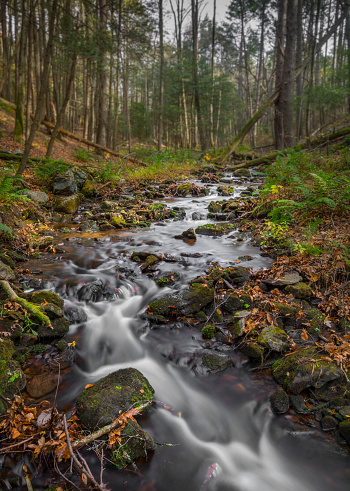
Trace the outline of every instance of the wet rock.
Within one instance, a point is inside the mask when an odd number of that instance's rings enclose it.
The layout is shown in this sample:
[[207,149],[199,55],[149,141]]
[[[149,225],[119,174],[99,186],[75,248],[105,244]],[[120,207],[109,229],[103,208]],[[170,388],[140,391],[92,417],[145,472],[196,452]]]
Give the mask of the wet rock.
[[350,444],[350,420],[348,419],[340,423],[338,429],[341,435],[346,441],[349,446]]
[[169,272],[167,273],[156,280],[157,285],[160,287],[168,287],[174,285],[176,281],[177,281],[181,278],[180,277],[179,273],[175,272]]
[[240,351],[245,355],[255,361],[262,361],[263,359],[264,349],[262,346],[255,342],[246,342],[241,348],[240,346]]
[[241,312],[236,312],[233,318],[228,324],[228,328],[231,334],[234,339],[243,335],[244,330],[247,317],[248,317],[252,314],[248,311],[239,311]]
[[192,220],[200,220],[202,219],[202,215],[198,212],[193,212],[192,215]]
[[156,264],[160,261],[160,258],[158,256],[151,254],[149,255],[148,255],[144,263],[141,268],[143,271],[149,268],[150,268]]
[[131,368],[127,368],[119,370],[108,375],[97,382],[92,387],[83,390],[82,394],[77,399],[77,406],[79,418],[86,428],[92,431],[111,423],[122,413],[133,407],[137,407],[137,403],[145,403],[153,400],[154,389],[151,386],[148,381],[137,369]]
[[4,337],[0,337],[0,359],[5,360],[10,360],[12,357],[15,351],[15,347],[13,341],[8,338]]
[[274,305],[277,309],[278,310],[278,314],[282,317],[289,318],[293,318],[297,315],[300,310],[300,308],[295,306],[285,304],[277,302],[275,302]]
[[167,295],[152,302],[149,306],[150,311],[154,314],[166,317],[176,314],[183,315],[189,315],[194,314],[202,310],[206,306],[213,302],[214,298],[214,289],[206,287],[203,285],[195,282],[189,289],[176,294]]
[[222,196],[228,196],[234,193],[234,188],[231,186],[218,186],[217,190],[219,195]]
[[69,322],[71,324],[77,324],[81,323],[86,322],[88,318],[86,313],[84,309],[78,306],[72,306],[65,308],[64,313],[64,314],[66,318]]
[[227,275],[230,282],[235,285],[240,286],[242,285],[250,279],[251,274],[249,269],[242,266],[237,266],[239,267],[228,268],[230,269],[225,271],[227,271]]
[[226,355],[217,353],[206,353],[202,358],[202,363],[204,368],[210,373],[217,373],[222,371],[231,366],[232,364],[230,357]]
[[280,352],[287,350],[289,346],[287,333],[282,329],[275,326],[267,326],[263,328],[258,337],[258,341],[261,345],[270,350]]
[[2,279],[7,280],[13,280],[15,277],[15,275],[13,271],[9,266],[5,264],[0,260],[0,275]]
[[243,261],[250,261],[254,259],[252,256],[246,255],[244,256],[240,256],[239,255],[238,260]]
[[329,415],[326,415],[321,421],[321,426],[324,431],[329,431],[334,429],[338,426],[338,422],[333,416]]
[[295,412],[299,414],[308,414],[309,410],[305,403],[303,396],[299,394],[291,394],[290,397],[290,403]]
[[250,173],[249,169],[242,168],[240,169],[235,170],[232,172],[232,176],[237,177],[250,177],[251,174]]
[[121,469],[125,467],[129,464],[140,458],[146,458],[149,451],[154,451],[156,446],[151,436],[146,432],[134,421],[128,419],[128,421],[121,433],[121,442],[111,454],[111,461],[115,464],[117,468]]
[[309,287],[306,283],[302,282],[296,284],[287,286],[284,291],[289,294],[292,294],[295,298],[300,299],[305,299],[311,297],[313,294],[311,287]]
[[212,200],[208,206],[208,211],[214,213],[220,213],[222,211],[221,206],[218,202]]
[[273,412],[278,414],[282,414],[288,411],[289,407],[289,399],[287,394],[284,390],[280,389],[275,391],[271,394],[270,399],[271,408]]
[[266,284],[272,287],[284,287],[289,285],[293,285],[297,284],[301,282],[303,278],[296,272],[290,272],[292,273],[287,273],[283,276],[279,278],[275,279],[271,278],[261,280]]
[[31,200],[41,205],[44,205],[48,203],[49,199],[48,195],[45,192],[41,191],[33,191],[27,190],[22,192],[25,195]]
[[229,223],[221,223],[217,224],[208,224],[202,225],[196,228],[195,230],[198,235],[220,236],[227,234],[232,231],[236,229],[236,225]]
[[77,294],[78,301],[93,302],[97,302],[102,300],[103,298],[110,299],[113,297],[114,292],[110,291],[106,287],[101,279],[93,280],[88,282],[80,288]]
[[76,213],[79,207],[80,201],[79,195],[71,195],[71,196],[59,198],[56,200],[55,207],[55,211],[68,214],[72,214]]
[[287,390],[295,394],[299,394],[303,390],[309,387],[319,388],[323,386],[328,382],[343,378],[343,374],[340,368],[334,364],[322,358],[315,348],[311,348],[306,350],[302,350],[274,363],[272,370],[275,380]]
[[47,303],[41,307],[41,311],[45,313],[49,318],[51,320],[65,316],[64,315],[64,310],[56,305],[52,303]]
[[39,305],[42,304],[50,303],[55,305],[61,309],[63,309],[64,305],[64,302],[62,298],[57,294],[53,292],[49,291],[41,291],[39,292],[35,292],[31,294],[30,299],[31,302]]
[[307,315],[309,322],[310,325],[307,327],[307,331],[312,334],[313,333],[320,331],[323,327],[325,319],[325,316],[320,313],[317,309],[312,308],[307,311]]
[[11,398],[25,387],[26,383],[26,378],[17,361],[10,360],[6,359],[0,359],[0,394],[5,397]]
[[223,305],[223,307],[226,311],[230,312],[234,312],[243,308],[250,308],[252,305],[252,300],[250,296],[248,295],[244,295],[238,296],[237,294],[233,293],[229,293],[227,299]]
[[211,339],[213,338],[215,334],[215,330],[216,330],[214,325],[205,325],[202,329],[201,334],[202,332],[202,337],[205,339]]
[[63,317],[54,319],[55,320],[51,321],[52,329],[48,328],[44,326],[36,327],[37,332],[39,337],[45,339],[49,339],[58,337],[62,337],[69,332],[69,321]]
[[177,194],[180,196],[192,195],[193,191],[193,183],[186,183],[179,185],[177,189]]
[[339,409],[339,414],[344,418],[348,418],[346,417],[350,416],[350,405],[346,405],[348,406],[345,406]]
[[70,169],[66,173],[57,175],[52,185],[53,193],[57,195],[64,196],[69,196],[74,195],[77,191],[77,184],[75,180],[74,172]]
[[180,235],[175,236],[176,239],[191,240],[196,240],[197,238],[195,230],[191,227]]
[[107,221],[103,221],[100,225],[99,223],[99,230],[102,231],[106,231],[113,230],[114,228],[112,224]]
[[28,380],[26,388],[27,391],[30,396],[36,399],[38,399],[50,393],[56,389],[58,380],[58,373],[45,372],[33,376],[33,377]]
[[106,200],[104,200],[101,204],[101,209],[104,210],[113,210],[118,207],[118,203],[114,201]]

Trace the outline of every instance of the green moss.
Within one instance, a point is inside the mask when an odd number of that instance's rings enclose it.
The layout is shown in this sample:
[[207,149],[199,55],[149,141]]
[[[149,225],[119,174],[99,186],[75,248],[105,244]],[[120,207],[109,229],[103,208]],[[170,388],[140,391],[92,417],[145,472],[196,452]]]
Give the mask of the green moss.
[[211,339],[214,337],[215,333],[215,326],[211,325],[207,325],[203,327],[201,333],[202,331],[202,337],[205,339]]
[[295,298],[300,299],[305,299],[311,297],[313,294],[311,287],[309,287],[306,283],[302,282],[301,282],[294,285],[289,285],[285,287],[285,292],[289,294],[292,294]]
[[290,305],[284,304],[277,302],[275,302],[274,305],[277,309],[279,314],[283,317],[292,317],[296,315],[299,311],[300,309],[297,307]]
[[26,381],[25,376],[18,363],[18,362],[11,360],[0,360],[0,394],[6,397],[11,398],[18,392],[24,388]]
[[39,291],[41,292],[36,292],[31,295],[30,299],[32,303],[39,304],[39,305],[43,303],[51,303],[58,306],[59,308],[63,309],[64,305],[64,301],[57,294],[50,291]]
[[285,351],[288,347],[288,337],[285,331],[275,326],[265,326],[262,330],[258,337],[258,342],[263,346],[268,349],[279,352]]
[[7,338],[1,338],[0,341],[0,359],[5,360],[10,360],[15,352],[15,348],[14,344],[12,340]]
[[116,449],[111,452],[111,460],[120,470],[139,458],[147,458],[147,452],[155,449],[155,445],[152,437],[141,428],[136,422],[129,420],[125,426],[121,434],[121,442]]
[[229,357],[225,355],[216,353],[208,353],[203,356],[202,360],[203,366],[213,373],[221,371],[229,367],[232,363]]
[[250,358],[254,360],[263,360],[264,349],[262,346],[257,343],[253,342],[248,342],[240,348],[243,353],[244,354]]

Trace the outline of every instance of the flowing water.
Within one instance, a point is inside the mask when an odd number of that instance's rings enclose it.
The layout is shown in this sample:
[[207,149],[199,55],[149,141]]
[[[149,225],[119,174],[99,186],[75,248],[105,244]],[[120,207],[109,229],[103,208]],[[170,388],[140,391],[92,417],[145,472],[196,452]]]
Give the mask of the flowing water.
[[[60,407],[69,408],[84,386],[118,369],[132,366],[140,370],[155,389],[155,406],[139,419],[142,426],[159,445],[148,461],[139,463],[139,473],[118,471],[109,465],[104,473],[104,480],[112,490],[193,491],[197,490],[240,491],[320,491],[349,489],[349,459],[331,452],[320,436],[307,426],[294,426],[287,418],[274,416],[269,409],[268,396],[276,386],[271,379],[258,372],[249,372],[243,357],[231,348],[219,346],[213,348],[231,355],[232,367],[216,375],[204,375],[199,359],[208,346],[201,338],[200,328],[175,322],[168,326],[151,326],[141,315],[151,300],[171,290],[158,288],[154,281],[141,273],[139,266],[129,260],[130,252],[144,250],[170,256],[159,265],[161,272],[178,271],[181,276],[181,287],[187,287],[189,280],[203,273],[214,260],[223,265],[236,265],[238,256],[249,255],[254,259],[238,264],[255,268],[269,267],[271,260],[261,256],[258,249],[249,244],[249,240],[236,231],[219,238],[200,236],[193,245],[174,239],[174,235],[207,222],[207,206],[211,200],[226,199],[217,197],[216,186],[211,186],[212,194],[204,198],[184,198],[167,201],[167,205],[185,207],[187,216],[184,220],[152,225],[148,230],[91,235],[69,233],[69,241],[62,235],[65,252],[57,261],[48,260],[40,262],[50,280],[47,284],[63,296],[67,306],[76,305],[83,307],[89,319],[85,322],[71,326],[70,336],[77,340],[78,363],[63,379],[59,395]],[[79,301],[79,290],[84,283],[98,279],[109,284],[110,297],[96,302]],[[97,462],[92,452],[85,455],[93,469],[99,472]],[[192,212],[197,212],[204,217],[193,221]],[[237,194],[244,188],[237,185]]]

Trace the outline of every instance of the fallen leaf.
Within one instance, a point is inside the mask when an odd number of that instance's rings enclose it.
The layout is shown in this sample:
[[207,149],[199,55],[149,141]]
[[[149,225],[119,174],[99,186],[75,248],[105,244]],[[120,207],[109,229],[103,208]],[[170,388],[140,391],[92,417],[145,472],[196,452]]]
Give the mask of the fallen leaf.
[[304,329],[303,328],[301,335],[301,339],[305,341],[308,339],[308,335],[306,330]]
[[85,387],[85,389],[87,389],[93,387],[94,384],[87,384]]

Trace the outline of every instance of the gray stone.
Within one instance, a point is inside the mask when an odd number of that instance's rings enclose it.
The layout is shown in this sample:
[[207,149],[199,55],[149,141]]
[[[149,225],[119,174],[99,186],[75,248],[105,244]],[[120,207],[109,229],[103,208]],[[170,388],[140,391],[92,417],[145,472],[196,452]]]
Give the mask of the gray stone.
[[287,333],[283,330],[275,326],[266,326],[261,332],[258,337],[258,342],[263,346],[273,351],[282,352],[289,348]]
[[332,416],[330,415],[326,415],[321,421],[321,426],[324,431],[327,431],[335,429],[338,425],[338,423],[336,419]]
[[288,273],[281,277],[277,279],[270,278],[262,280],[263,282],[264,283],[270,286],[275,287],[283,287],[289,285],[294,285],[300,282],[302,282],[303,278],[296,272],[290,272],[292,273]]
[[15,275],[13,271],[10,267],[6,265],[0,260],[0,278],[6,280],[13,280],[15,277]]
[[64,196],[69,196],[74,195],[77,191],[77,184],[75,180],[74,172],[70,169],[66,173],[57,175],[52,185],[53,193],[57,195]]
[[25,195],[31,200],[43,205],[47,203],[48,203],[49,199],[48,195],[45,192],[41,191],[33,191],[27,190],[29,191],[24,191],[23,194]]
[[290,397],[290,402],[292,407],[296,413],[301,414],[308,414],[309,410],[305,403],[303,396],[299,394],[291,394]]

